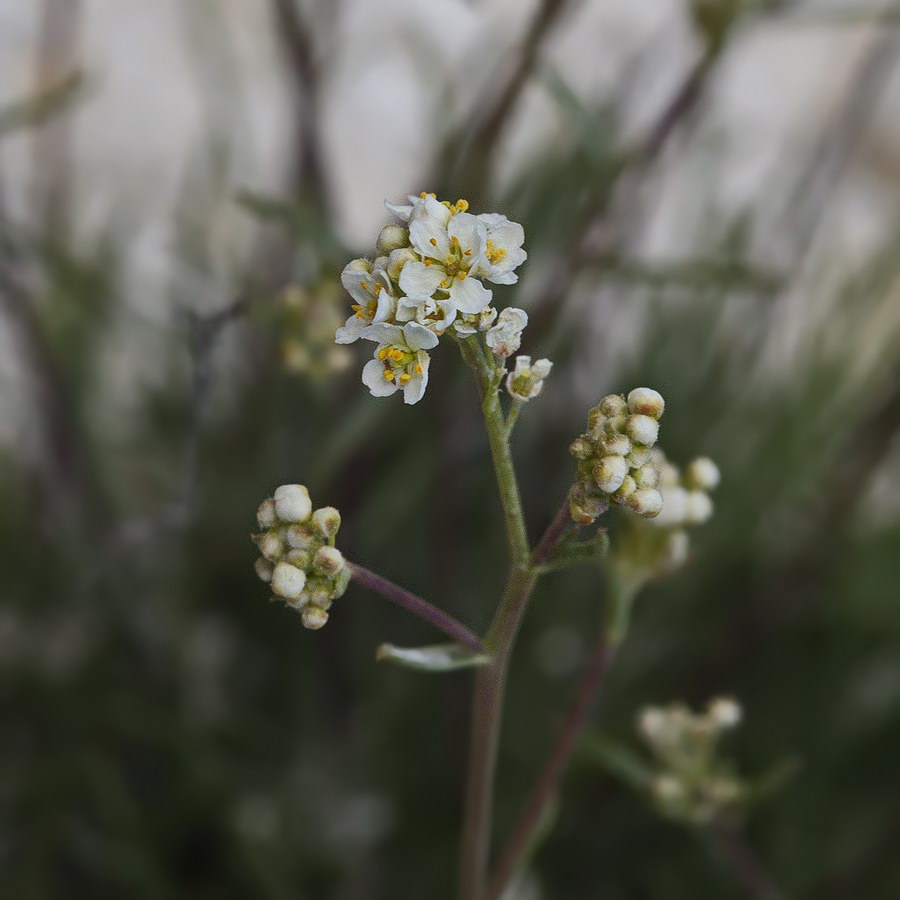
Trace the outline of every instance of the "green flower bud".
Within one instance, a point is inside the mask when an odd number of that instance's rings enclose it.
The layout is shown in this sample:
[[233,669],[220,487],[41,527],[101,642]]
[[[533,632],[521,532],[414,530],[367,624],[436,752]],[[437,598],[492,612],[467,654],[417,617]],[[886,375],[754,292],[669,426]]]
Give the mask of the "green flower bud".
[[625,415],[628,408],[624,396],[612,394],[604,397],[596,407],[602,414],[608,417],[616,417]]
[[261,503],[257,511],[257,519],[260,529],[268,529],[277,523],[277,518],[274,499],[268,498]]
[[323,537],[329,540],[333,539],[336,535],[340,527],[341,521],[341,517],[339,512],[336,508],[328,506],[316,510],[312,515],[311,523],[314,529]]
[[337,548],[329,546],[324,546],[319,549],[315,555],[313,563],[316,569],[331,577],[335,576],[344,568],[345,564],[344,559],[341,553]]
[[258,557],[254,564],[254,568],[257,575],[262,581],[267,583],[271,581],[274,568],[273,563],[264,557]]
[[317,630],[323,627],[327,622],[329,617],[327,612],[323,609],[317,606],[311,604],[304,607],[301,613],[302,621],[305,628],[312,630]]
[[376,247],[379,254],[387,255],[392,251],[409,246],[409,234],[407,230],[401,226],[394,224],[390,224],[383,227],[377,238]]

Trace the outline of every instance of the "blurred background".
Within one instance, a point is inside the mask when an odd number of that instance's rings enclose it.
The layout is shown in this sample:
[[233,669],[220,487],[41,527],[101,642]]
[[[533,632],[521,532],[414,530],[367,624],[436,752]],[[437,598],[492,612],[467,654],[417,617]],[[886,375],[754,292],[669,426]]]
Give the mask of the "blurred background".
[[[645,383],[665,394],[664,447],[677,463],[708,453],[724,471],[713,523],[696,532],[688,568],[643,594],[630,638],[608,679],[591,731],[636,748],[635,717],[642,705],[730,693],[742,700],[746,720],[727,746],[739,769],[751,776],[788,759],[798,771],[747,815],[746,839],[788,897],[827,900],[900,897],[900,442],[900,9],[878,0],[406,0],[29,0],[0,0],[0,896],[12,898],[439,898],[453,896],[470,674],[427,676],[375,663],[377,643],[426,644],[437,636],[377,597],[352,586],[321,633],[305,632],[294,612],[271,604],[252,569],[255,506],[281,482],[308,483],[315,503],[340,507],[344,552],[483,629],[502,583],[505,547],[474,390],[447,347],[434,358],[428,396],[414,409],[371,397],[358,381],[365,350],[332,345],[333,330],[349,313],[337,276],[350,256],[371,253],[387,199],[426,189],[523,222],[529,258],[521,284],[496,293],[531,314],[523,351],[556,361],[542,398],[523,414],[515,447],[532,535],[552,516],[573,474],[566,448],[598,397]],[[669,822],[588,754],[579,754],[565,782],[554,822],[518,898],[740,898],[748,893],[706,834]],[[497,831],[508,828],[555,732],[600,622],[601,573],[586,567],[541,583],[514,659],[500,769]]]

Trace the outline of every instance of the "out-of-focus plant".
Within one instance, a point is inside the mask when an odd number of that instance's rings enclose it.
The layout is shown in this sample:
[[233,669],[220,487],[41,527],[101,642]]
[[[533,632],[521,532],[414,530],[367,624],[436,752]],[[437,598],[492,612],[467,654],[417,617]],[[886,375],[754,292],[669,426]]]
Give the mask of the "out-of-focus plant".
[[[373,357],[363,368],[362,381],[375,398],[401,393],[408,406],[420,402],[429,382],[431,354],[442,342],[455,344],[477,387],[503,514],[508,552],[506,582],[488,630],[482,638],[443,611],[379,575],[347,560],[334,545],[341,515],[330,506],[314,511],[305,485],[283,485],[258,508],[257,573],[281,600],[300,612],[304,627],[317,630],[326,623],[332,600],[343,595],[351,578],[443,630],[453,643],[412,649],[382,645],[377,656],[404,666],[436,672],[476,667],[459,884],[460,900],[498,900],[524,860],[586,718],[611,655],[626,637],[633,597],[648,579],[675,571],[687,557],[687,526],[703,523],[713,513],[708,491],[717,486],[720,472],[711,460],[700,457],[679,474],[656,445],[665,403],[660,393],[647,387],[605,397],[589,412],[586,430],[569,448],[578,466],[570,490],[541,538],[533,545],[528,537],[510,441],[523,407],[540,395],[553,363],[520,355],[507,367],[520,346],[529,316],[511,305],[497,311],[489,284],[516,284],[518,267],[526,260],[523,228],[500,214],[472,214],[467,200],[443,201],[425,191],[402,205],[385,204],[404,223],[385,226],[377,238],[375,259],[358,258],[346,266],[340,279],[353,299],[350,317],[334,334],[339,346],[365,340],[375,344]],[[494,788],[504,692],[509,663],[537,579],[553,571],[604,558],[609,546],[605,528],[581,540],[579,530],[592,524],[613,505],[623,509],[628,518],[607,565],[609,593],[606,621],[577,704],[551,754],[551,758],[490,879],[488,871]],[[385,522],[395,541],[405,541],[404,522]]]

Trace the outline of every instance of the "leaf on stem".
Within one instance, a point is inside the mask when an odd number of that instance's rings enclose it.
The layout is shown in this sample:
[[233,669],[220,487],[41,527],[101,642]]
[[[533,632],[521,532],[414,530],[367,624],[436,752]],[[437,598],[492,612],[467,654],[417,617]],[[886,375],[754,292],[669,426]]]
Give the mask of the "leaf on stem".
[[428,672],[446,672],[463,668],[483,666],[490,662],[490,657],[486,654],[479,654],[461,644],[455,642],[414,648],[405,648],[386,643],[380,645],[376,652],[376,660],[381,661],[388,661],[405,667]]

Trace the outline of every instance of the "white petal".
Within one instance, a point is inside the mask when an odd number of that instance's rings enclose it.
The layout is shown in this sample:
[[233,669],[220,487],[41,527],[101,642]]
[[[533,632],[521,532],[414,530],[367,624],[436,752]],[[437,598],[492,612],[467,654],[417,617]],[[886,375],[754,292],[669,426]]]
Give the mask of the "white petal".
[[403,387],[404,395],[404,403],[411,405],[417,403],[423,396],[427,387],[430,362],[427,352],[421,351],[418,354],[418,362],[424,373],[420,376],[416,375]]
[[528,316],[526,312],[519,308],[511,307],[507,307],[500,312],[497,321],[497,326],[505,326],[517,330],[522,330],[528,325]]
[[509,221],[505,215],[494,213],[477,214],[477,218],[484,223],[490,228],[498,226]]
[[524,229],[520,224],[513,222],[507,220],[501,224],[488,228],[488,237],[493,242],[496,247],[506,250],[508,253],[514,249],[520,248],[524,241]]
[[396,308],[396,300],[386,291],[381,291],[377,298],[377,305],[375,314],[373,318],[373,323],[381,323],[393,318]]
[[423,299],[431,297],[437,289],[442,280],[446,279],[446,272],[442,266],[438,265],[427,266],[420,262],[408,262],[401,271],[399,283],[401,289],[409,297],[417,299]]
[[414,197],[413,208],[410,218],[410,223],[426,218],[430,218],[440,223],[441,225],[446,226],[451,216],[451,212],[449,208],[434,197],[427,195],[423,198],[419,197]]
[[449,290],[450,297],[460,312],[470,314],[479,313],[489,305],[492,299],[492,293],[477,279],[473,277],[468,277],[464,279],[455,278]]
[[429,329],[415,322],[410,322],[403,327],[403,333],[405,337],[406,346],[415,351],[430,349],[438,345],[439,339],[437,335]]
[[362,332],[369,326],[369,323],[354,314],[347,319],[344,325],[338,328],[335,334],[335,342],[338,344],[350,344],[355,342],[362,336]]
[[446,260],[449,254],[450,243],[447,229],[440,220],[430,216],[426,216],[412,222],[410,226],[410,243],[420,254],[442,262]]
[[484,224],[471,214],[462,212],[452,217],[447,227],[447,233],[452,237],[456,237],[463,251],[470,251],[470,257],[474,259],[482,254],[485,248],[487,237],[487,232]]
[[398,386],[396,380],[392,381],[385,379],[383,374],[384,370],[384,365],[375,358],[364,365],[362,372],[362,383],[369,388],[370,392],[373,396],[380,397],[390,396],[398,390]]
[[413,210],[413,206],[411,202],[409,205],[395,204],[391,203],[385,199],[384,204],[386,209],[404,221],[408,221]]
[[365,339],[375,341],[382,345],[388,345],[403,344],[404,340],[402,329],[398,326],[385,323],[379,323],[371,325],[365,329],[362,335]]

